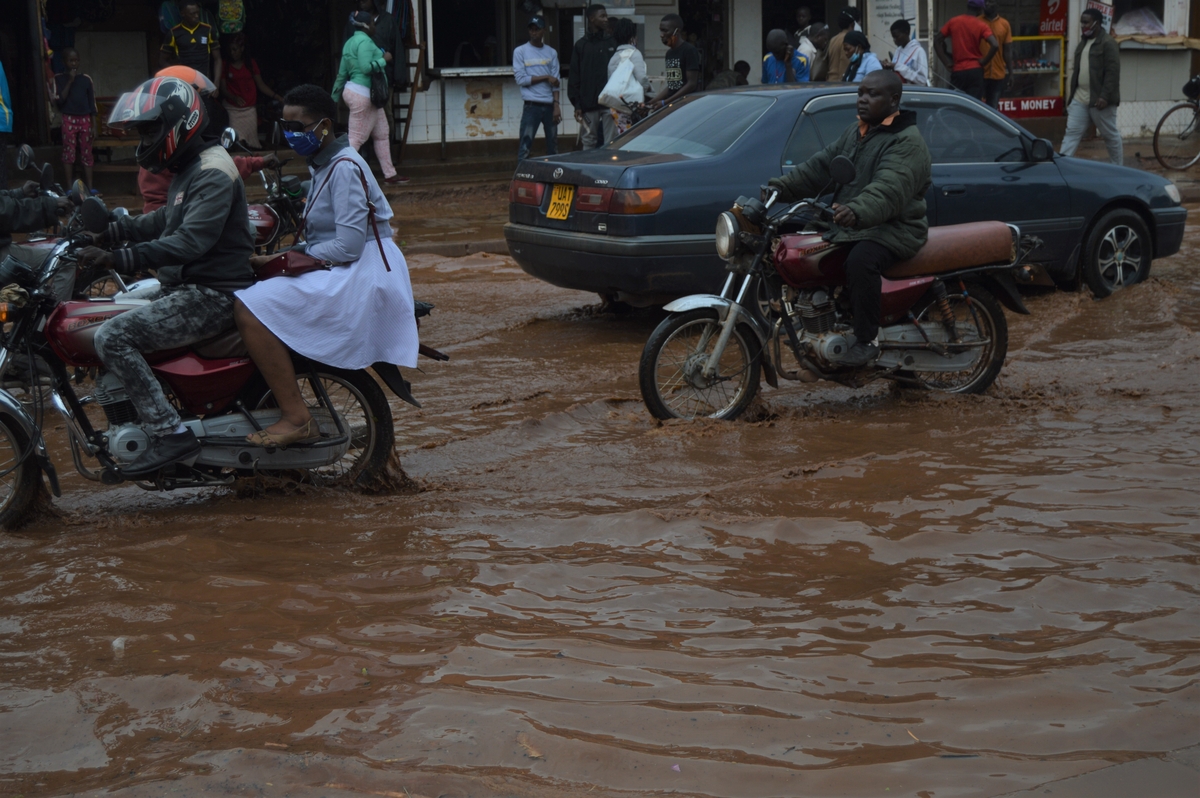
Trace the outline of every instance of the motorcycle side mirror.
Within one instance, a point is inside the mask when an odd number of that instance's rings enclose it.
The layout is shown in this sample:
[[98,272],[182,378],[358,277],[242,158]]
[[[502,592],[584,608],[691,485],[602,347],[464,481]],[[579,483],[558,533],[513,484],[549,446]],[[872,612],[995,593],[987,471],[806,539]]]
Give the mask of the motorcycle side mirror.
[[1040,138],[1033,141],[1030,147],[1030,154],[1033,162],[1045,162],[1053,160],[1054,152],[1053,144],[1044,138]]
[[52,165],[48,163],[42,166],[40,176],[40,187],[44,190],[49,190],[53,188],[54,184],[54,174]]
[[16,158],[16,163],[18,170],[25,170],[29,168],[33,161],[34,156],[34,152],[31,146],[27,144],[21,144],[17,151]]
[[75,205],[79,206],[89,194],[86,184],[80,179],[76,179],[72,185],[71,189],[68,196]]
[[226,127],[221,133],[219,139],[220,145],[227,150],[231,149],[237,140],[237,132],[231,127]]
[[854,182],[857,176],[857,171],[853,162],[847,157],[843,155],[839,155],[832,160],[829,167],[830,175],[833,181],[840,185],[847,185]]
[[84,229],[88,232],[96,234],[104,233],[109,222],[109,214],[103,202],[95,197],[89,197],[82,202],[80,210],[80,216]]

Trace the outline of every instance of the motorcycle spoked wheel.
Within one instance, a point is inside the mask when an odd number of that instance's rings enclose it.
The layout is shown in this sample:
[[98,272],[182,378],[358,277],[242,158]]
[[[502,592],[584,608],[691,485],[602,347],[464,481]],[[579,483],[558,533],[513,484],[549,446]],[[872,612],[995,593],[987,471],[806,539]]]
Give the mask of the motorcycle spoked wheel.
[[[981,355],[969,369],[957,372],[900,372],[922,388],[942,393],[975,394],[984,392],[995,380],[1003,366],[1006,357],[1008,341],[1007,323],[1001,305],[989,291],[978,285],[968,285],[966,294],[949,292],[948,297],[955,321],[955,326],[961,340],[966,343],[988,341],[981,349]],[[918,323],[941,323],[942,315],[936,301],[931,301],[918,315]]]
[[[350,449],[340,460],[330,465],[307,471],[316,482],[352,485],[369,485],[384,472],[394,445],[394,426],[389,403],[381,387],[368,373],[319,366],[314,370],[334,409],[349,427],[351,438]],[[310,408],[318,407],[319,403],[308,374],[298,372],[297,377],[302,397]],[[277,407],[270,389],[264,387],[263,392],[252,405],[256,409]],[[268,475],[279,472],[262,471]]]
[[760,377],[760,347],[757,337],[747,324],[737,324],[718,364],[718,373],[706,380],[701,372],[720,335],[721,325],[714,310],[698,309],[669,316],[657,327],[648,340],[639,363],[639,383],[644,402],[653,416],[662,420],[675,418],[688,419],[701,418],[733,419],[743,413],[757,394]]
[[39,484],[40,470],[29,449],[31,443],[19,426],[6,416],[0,416],[0,527],[11,529],[18,527],[26,520],[36,497]]

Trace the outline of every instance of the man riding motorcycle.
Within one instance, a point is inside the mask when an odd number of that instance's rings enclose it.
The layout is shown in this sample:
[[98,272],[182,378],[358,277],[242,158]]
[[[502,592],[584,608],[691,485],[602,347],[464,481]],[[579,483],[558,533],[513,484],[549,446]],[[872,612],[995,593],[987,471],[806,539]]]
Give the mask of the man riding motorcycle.
[[249,262],[253,250],[244,187],[231,157],[217,143],[201,138],[208,118],[196,89],[181,79],[155,77],[117,100],[108,125],[137,131],[140,140],[135,157],[140,166],[157,173],[167,170],[174,173],[165,206],[147,215],[117,218],[102,237],[111,242],[132,241],[132,246],[111,251],[88,246],[80,252],[79,263],[130,272],[155,268],[161,287],[142,297],[152,302],[107,321],[94,335],[97,352],[104,365],[120,379],[152,439],[147,451],[120,471],[124,477],[134,479],[150,477],[166,466],[192,459],[201,451],[199,443],[167,399],[141,352],[183,347],[215,336],[233,327],[233,291],[252,285],[253,275]]
[[769,180],[769,187],[779,189],[781,202],[790,202],[817,195],[832,184],[829,167],[834,158],[843,154],[856,164],[856,181],[836,188],[833,194],[833,225],[824,238],[831,242],[852,244],[846,262],[846,284],[850,294],[856,343],[838,360],[841,365],[859,367],[875,360],[880,354],[875,342],[881,317],[881,272],[892,264],[913,257],[926,242],[928,231],[925,194],[931,183],[931,157],[917,126],[915,112],[899,110],[903,81],[891,70],[880,70],[868,74],[859,85],[857,105],[858,119],[834,142],[787,175]]

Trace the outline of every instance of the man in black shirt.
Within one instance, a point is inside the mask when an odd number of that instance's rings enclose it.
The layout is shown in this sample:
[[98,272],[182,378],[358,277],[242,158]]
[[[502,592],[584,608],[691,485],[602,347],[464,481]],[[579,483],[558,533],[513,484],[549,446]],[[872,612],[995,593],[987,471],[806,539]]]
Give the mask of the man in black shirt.
[[575,43],[571,59],[568,86],[568,97],[574,108],[575,119],[580,124],[583,150],[597,148],[617,137],[616,124],[609,108],[601,105],[598,98],[608,80],[608,64],[617,48],[617,43],[608,30],[608,17],[604,5],[594,4],[586,8],[587,28],[584,37]]
[[211,25],[202,21],[200,3],[196,0],[184,0],[180,4],[181,22],[170,30],[160,50],[160,64],[163,68],[176,64],[191,67],[215,82],[222,70],[222,63],[218,35]]
[[672,102],[698,90],[700,73],[700,54],[697,48],[682,37],[684,22],[681,16],[673,13],[663,17],[659,27],[661,42],[669,48],[665,56],[666,68],[666,85],[647,105],[652,109],[661,108]]

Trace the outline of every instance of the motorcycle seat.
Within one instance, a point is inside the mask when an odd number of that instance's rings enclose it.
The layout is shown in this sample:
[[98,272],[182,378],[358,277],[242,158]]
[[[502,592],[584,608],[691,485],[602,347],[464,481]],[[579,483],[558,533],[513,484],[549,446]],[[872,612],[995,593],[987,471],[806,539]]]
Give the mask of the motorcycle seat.
[[1011,229],[1004,222],[988,221],[933,227],[929,228],[927,242],[913,258],[894,264],[883,272],[883,276],[891,280],[938,274],[992,264],[1012,263],[1016,256],[1016,240]]
[[224,359],[248,357],[248,351],[238,329],[234,327],[228,331],[212,338],[199,342],[192,347],[193,352],[204,359]]

